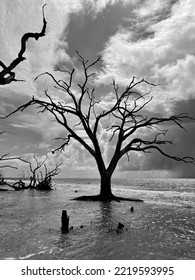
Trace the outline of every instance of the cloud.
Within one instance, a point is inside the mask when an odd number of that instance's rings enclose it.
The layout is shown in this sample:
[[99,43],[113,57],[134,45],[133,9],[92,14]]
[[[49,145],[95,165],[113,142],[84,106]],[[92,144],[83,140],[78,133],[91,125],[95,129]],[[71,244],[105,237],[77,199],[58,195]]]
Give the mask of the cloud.
[[[150,154],[139,153],[137,152],[129,152],[129,161],[127,161],[127,158],[123,157],[120,161],[118,165],[118,169],[123,171],[132,170],[140,170],[144,171],[155,170],[167,170],[177,177],[195,177],[194,172],[194,165],[189,163],[189,164],[178,162],[174,160],[164,156],[157,151],[151,150]],[[168,131],[166,138],[168,140],[173,140],[174,145],[161,145],[160,148],[166,153],[173,156],[184,157],[186,156],[193,157],[195,156],[195,149],[194,145],[195,139],[195,123],[184,124],[186,131],[185,131],[178,127],[174,125],[167,127]]]
[[170,7],[170,5],[172,5],[176,2],[178,2],[178,0],[163,0],[165,1],[157,0],[144,0],[146,1],[141,1],[137,8],[134,11],[134,12],[139,18],[146,19],[147,19],[152,17],[153,21],[153,15],[154,17],[159,16],[165,13]]
[[[72,14],[77,15],[80,13],[88,13],[89,6],[94,15],[101,12],[109,5],[113,5],[121,1],[117,0],[98,1],[86,0],[46,0],[48,1],[38,0],[31,1],[31,4],[24,0],[15,0],[14,2],[6,0],[2,0],[0,3],[0,42],[1,40],[0,59],[8,66],[16,57],[20,49],[20,43],[22,35],[27,32],[39,32],[42,28],[42,5],[46,3],[45,10],[45,15],[47,23],[46,36],[41,38],[37,41],[31,39],[28,41],[27,48],[25,55],[27,59],[20,64],[15,68],[16,74],[18,79],[24,79],[26,83],[16,83],[1,87],[0,88],[0,93],[3,93],[4,90],[8,91],[10,90],[20,95],[35,96],[40,88],[40,84],[50,86],[52,81],[48,78],[44,80],[40,79],[35,83],[34,78],[41,73],[47,71],[53,72],[53,68],[60,63],[71,64],[71,59],[67,52],[68,44],[66,39],[67,35],[68,27]],[[123,1],[124,3],[129,1]]]
[[[45,71],[53,70],[54,65],[60,61],[67,61],[69,58],[65,51],[61,49],[66,49],[67,45],[64,39],[62,41],[62,35],[66,36],[64,32],[68,26],[70,14],[74,12],[77,12],[82,8],[81,1],[63,1],[47,0],[45,8],[45,15],[47,23],[46,36],[36,41],[32,39],[28,40],[27,49],[25,53],[26,60],[16,67],[16,72],[17,78],[26,80],[26,83],[16,83],[14,88],[12,85],[7,86],[19,94],[31,95],[36,93],[36,84],[32,82],[37,75]],[[42,6],[46,1],[32,0],[30,6],[27,1],[21,0],[23,1],[17,0],[13,2],[2,0],[0,4],[0,16],[1,20],[0,25],[0,39],[2,43],[0,53],[0,59],[7,65],[16,57],[20,49],[20,41],[23,34],[27,32],[39,32],[42,28]]]
[[93,16],[97,16],[97,14],[103,12],[108,6],[110,7],[118,3],[122,3],[124,5],[132,4],[134,5],[140,2],[140,0],[94,0],[84,0],[83,2],[85,5],[85,9],[87,9],[89,14],[91,12],[95,15]]
[[15,118],[15,122],[17,123],[12,123],[10,124],[11,126],[25,129],[28,131],[33,131],[41,135],[42,135],[43,139],[48,140],[57,137],[62,133],[63,133],[65,129],[56,122],[52,116],[46,113],[42,114],[43,113],[39,114],[38,115],[36,111],[32,109],[33,110],[27,110],[21,114],[21,113],[16,117]]
[[[122,85],[126,85],[130,81],[133,76],[143,77],[151,81],[165,85],[155,89],[155,96],[154,101],[158,103],[165,101],[178,100],[194,98],[195,94],[193,89],[194,87],[194,60],[195,48],[194,50],[195,40],[194,32],[195,24],[195,2],[192,0],[185,1],[181,0],[170,7],[171,12],[167,18],[152,22],[152,19],[146,27],[146,31],[150,32],[150,36],[140,37],[136,37],[137,28],[133,29],[130,21],[129,26],[120,28],[116,34],[109,39],[104,50],[102,52],[104,66],[98,78],[99,83],[109,84],[113,78]],[[151,1],[146,1],[147,5],[140,6],[136,9],[135,13],[137,17],[135,23],[145,21],[145,17],[149,15],[154,16],[168,5],[167,1],[163,2],[164,6],[159,4],[163,1],[155,1],[156,5],[152,5],[153,10],[150,9]]]
[[167,85],[166,87],[165,85],[165,89],[170,95],[170,97],[175,103],[176,101],[194,99],[195,97],[195,81],[193,77],[195,76],[195,56],[187,53],[183,59],[177,59],[176,63],[171,64],[167,64],[163,66],[159,67],[157,64],[153,71],[154,73],[154,77],[159,79],[163,79]]

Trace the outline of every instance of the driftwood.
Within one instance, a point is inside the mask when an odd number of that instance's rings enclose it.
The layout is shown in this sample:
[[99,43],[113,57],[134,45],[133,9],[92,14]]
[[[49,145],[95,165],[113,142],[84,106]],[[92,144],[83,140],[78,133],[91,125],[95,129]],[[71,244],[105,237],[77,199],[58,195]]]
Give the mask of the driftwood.
[[28,188],[29,187],[25,186],[25,183],[20,179],[21,180],[17,181],[13,184],[11,184],[6,181],[5,184],[6,185],[12,188],[16,191],[23,190]]
[[0,191],[8,191],[8,189],[4,189],[0,188]]

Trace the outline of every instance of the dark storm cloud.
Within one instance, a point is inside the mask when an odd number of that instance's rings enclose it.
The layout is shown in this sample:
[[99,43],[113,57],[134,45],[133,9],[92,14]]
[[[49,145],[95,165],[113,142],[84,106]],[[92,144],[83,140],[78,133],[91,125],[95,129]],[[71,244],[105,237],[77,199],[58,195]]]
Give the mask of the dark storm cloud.
[[[132,152],[129,154],[130,160],[128,163],[127,159],[122,159],[119,164],[120,170],[145,170],[143,171],[150,170],[164,170],[171,171],[175,176],[180,177],[195,177],[195,167],[193,164],[189,164],[178,162],[174,160],[164,156],[156,150],[151,150],[151,153],[147,154],[140,153],[136,155],[136,153]],[[173,141],[174,145],[166,144],[168,145],[163,145],[159,146],[164,152],[172,156],[182,157],[181,158],[186,156],[195,157],[195,122],[193,121],[187,123],[183,123],[185,131],[177,126],[171,125],[162,128],[168,130],[165,139]],[[191,104],[191,110],[195,104],[194,100]]]
[[[195,99],[192,99],[192,98],[188,100],[185,100],[178,102],[175,103],[174,108],[175,114],[186,113],[190,116],[190,117],[195,118]],[[194,88],[194,94],[193,94],[195,97],[195,90]]]
[[77,50],[87,59],[94,59],[97,55],[97,53],[101,52],[104,48],[105,43],[106,43],[110,36],[114,35],[117,31],[121,25],[125,25],[125,17],[129,17],[132,16],[132,6],[131,4],[124,6],[121,1],[112,6],[108,6],[105,10],[98,14],[94,16],[94,12],[89,12],[86,10],[82,13],[76,15],[72,15],[68,28],[68,31],[66,40],[68,44],[68,53],[71,57],[75,56],[75,50]]
[[[178,129],[180,128],[173,127],[169,133],[169,139],[173,139],[175,143],[175,145],[167,146],[161,149],[166,152],[166,153],[180,157],[188,156],[195,157],[195,124],[193,123],[185,125],[187,132],[183,132],[185,131]],[[191,164],[187,164],[175,161],[165,157],[159,153],[155,152],[149,156],[149,158],[144,161],[143,169],[149,169],[147,170],[154,169],[173,171],[177,176],[182,177],[195,177],[195,166]]]

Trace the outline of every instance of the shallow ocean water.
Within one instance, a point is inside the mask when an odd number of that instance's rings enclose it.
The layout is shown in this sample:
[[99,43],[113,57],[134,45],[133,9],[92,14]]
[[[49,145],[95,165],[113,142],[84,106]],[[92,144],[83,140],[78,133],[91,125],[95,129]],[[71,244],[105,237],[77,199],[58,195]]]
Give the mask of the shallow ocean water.
[[[117,195],[144,199],[144,203],[123,201],[119,202],[91,202],[75,201],[71,199],[77,196],[89,194],[97,194],[99,190],[99,181],[92,179],[64,179],[55,181],[54,190],[50,192],[32,191],[34,190],[0,192],[0,259],[100,259],[195,259],[195,179],[147,179],[127,181],[113,180],[113,193]],[[74,228],[67,234],[61,233],[61,211],[66,209],[70,218],[70,225]],[[124,229],[117,234],[116,229],[119,222],[124,223]],[[136,209],[133,213],[129,210],[132,205]]]

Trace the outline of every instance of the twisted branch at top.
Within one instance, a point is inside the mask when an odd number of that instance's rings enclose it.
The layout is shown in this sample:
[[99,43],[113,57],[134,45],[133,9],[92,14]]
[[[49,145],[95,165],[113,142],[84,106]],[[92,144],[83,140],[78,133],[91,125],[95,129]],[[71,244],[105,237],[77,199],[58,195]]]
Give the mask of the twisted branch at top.
[[45,3],[42,7],[43,21],[43,26],[41,32],[37,33],[29,32],[24,34],[21,39],[21,48],[16,59],[13,60],[9,66],[7,66],[1,61],[0,60],[0,65],[3,69],[0,73],[0,85],[4,85],[9,84],[14,81],[25,81],[23,80],[19,80],[15,78],[15,72],[12,71],[14,68],[24,60],[27,59],[23,56],[26,50],[26,45],[29,38],[33,38],[36,40],[37,40],[41,37],[45,36],[47,21],[46,23],[44,12],[44,8],[46,4]]

